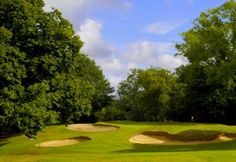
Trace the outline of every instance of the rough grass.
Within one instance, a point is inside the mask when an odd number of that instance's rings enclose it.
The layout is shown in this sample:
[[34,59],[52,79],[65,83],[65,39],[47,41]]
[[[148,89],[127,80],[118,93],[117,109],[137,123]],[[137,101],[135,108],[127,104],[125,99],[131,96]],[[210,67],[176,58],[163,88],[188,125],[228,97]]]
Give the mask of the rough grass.
[[[236,131],[236,126],[228,126],[217,124],[178,123],[174,122],[156,123],[121,121],[123,122],[115,121],[117,122],[103,123],[98,124],[111,124],[120,127],[119,130],[107,132],[88,132],[72,131],[67,129],[63,126],[52,126],[45,129],[45,131],[39,134],[36,140],[31,140],[23,135],[0,140],[0,161],[5,162],[13,162],[18,161],[29,162],[34,161],[43,162],[56,161],[61,162],[65,161],[94,162],[153,162],[159,161],[164,162],[172,161],[173,162],[205,162],[209,161],[220,162],[229,162],[236,161],[236,140],[224,142],[204,144],[194,145],[149,145],[133,144],[129,142],[129,138],[136,134],[145,131],[160,131],[167,132],[171,134],[188,134],[189,137],[193,132],[214,134],[215,132],[225,132],[225,134],[233,136]],[[41,148],[35,147],[35,144],[48,141],[75,137],[77,136],[86,136],[91,138],[93,140],[82,143],[69,146],[53,148]]]

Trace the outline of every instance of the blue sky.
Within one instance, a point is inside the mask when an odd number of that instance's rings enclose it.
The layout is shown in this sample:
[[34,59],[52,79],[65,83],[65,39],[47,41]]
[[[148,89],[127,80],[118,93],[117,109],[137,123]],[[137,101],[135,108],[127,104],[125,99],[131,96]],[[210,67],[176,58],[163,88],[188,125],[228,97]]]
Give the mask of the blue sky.
[[87,54],[96,61],[99,66],[103,69],[105,75],[109,80],[113,86],[117,86],[120,81],[126,78],[128,72],[133,68],[146,68],[153,66],[164,68],[174,71],[174,69],[182,64],[186,64],[187,60],[181,56],[175,57],[174,55],[176,52],[174,44],[182,41],[180,33],[192,28],[192,22],[198,17],[200,13],[209,9],[223,4],[227,0],[45,0],[45,10],[49,11],[51,7],[57,8],[62,12],[63,16],[71,21],[77,34],[80,35],[82,41],[85,42],[84,46],[80,51]]

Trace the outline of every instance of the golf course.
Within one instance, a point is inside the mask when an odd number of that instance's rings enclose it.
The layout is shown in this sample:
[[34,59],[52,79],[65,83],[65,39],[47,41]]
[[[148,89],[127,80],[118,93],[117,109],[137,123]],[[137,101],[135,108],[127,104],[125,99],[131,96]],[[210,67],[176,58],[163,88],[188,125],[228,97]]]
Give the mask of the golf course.
[[150,0],[146,1],[136,0],[0,0],[0,162],[236,162],[236,0],[207,1],[201,0]]
[[[101,123],[96,127],[104,125],[109,129],[108,125],[114,126],[118,129],[111,129],[99,131],[98,127],[93,131],[80,130],[73,130],[69,129],[63,125],[53,126],[48,127],[38,135],[36,139],[30,139],[24,135],[20,135],[0,140],[0,162],[11,162],[22,161],[26,162],[37,161],[82,161],[111,162],[153,162],[159,161],[192,162],[201,162],[210,161],[219,162],[236,161],[236,140],[233,140],[205,141],[205,143],[196,143],[196,141],[187,141],[186,143],[178,144],[140,144],[129,142],[130,138],[144,131],[158,131],[167,132],[171,134],[177,134],[181,132],[190,132],[186,138],[196,136],[200,136],[196,138],[201,140],[201,136],[209,136],[217,132],[231,134],[236,133],[236,126],[227,126],[219,124],[205,124],[191,123],[169,122],[140,122],[120,121]],[[72,145],[49,147],[39,147],[38,144],[50,141],[69,139],[77,137],[80,142],[70,144]],[[88,140],[79,140],[79,137],[84,137],[81,139],[90,139]]]

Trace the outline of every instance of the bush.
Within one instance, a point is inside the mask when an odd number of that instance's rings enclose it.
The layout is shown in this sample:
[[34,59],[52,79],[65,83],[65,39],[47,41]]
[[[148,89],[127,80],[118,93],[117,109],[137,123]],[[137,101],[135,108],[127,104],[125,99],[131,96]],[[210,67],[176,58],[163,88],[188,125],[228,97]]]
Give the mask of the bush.
[[99,111],[96,112],[95,115],[99,121],[108,121],[119,120],[123,120],[127,119],[126,115],[124,114],[126,113],[121,110],[114,107],[106,107],[104,108],[103,108]]

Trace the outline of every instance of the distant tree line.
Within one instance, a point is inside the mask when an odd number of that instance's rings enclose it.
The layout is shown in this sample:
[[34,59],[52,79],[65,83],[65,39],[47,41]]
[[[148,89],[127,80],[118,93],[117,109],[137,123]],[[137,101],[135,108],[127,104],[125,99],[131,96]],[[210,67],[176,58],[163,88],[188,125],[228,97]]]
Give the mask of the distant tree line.
[[193,28],[183,33],[182,32],[183,43],[177,44],[176,47],[178,51],[177,55],[183,56],[187,58],[189,63],[176,69],[176,73],[174,74],[166,70],[153,67],[145,70],[139,69],[135,69],[131,71],[126,80],[122,81],[119,85],[118,95],[119,99],[114,106],[119,110],[114,112],[122,115],[117,115],[118,119],[122,117],[129,120],[142,121],[162,121],[167,120],[184,121],[207,122],[214,122],[228,124],[236,124],[236,2],[231,0],[218,7],[209,10],[200,14],[199,18],[195,19]]

